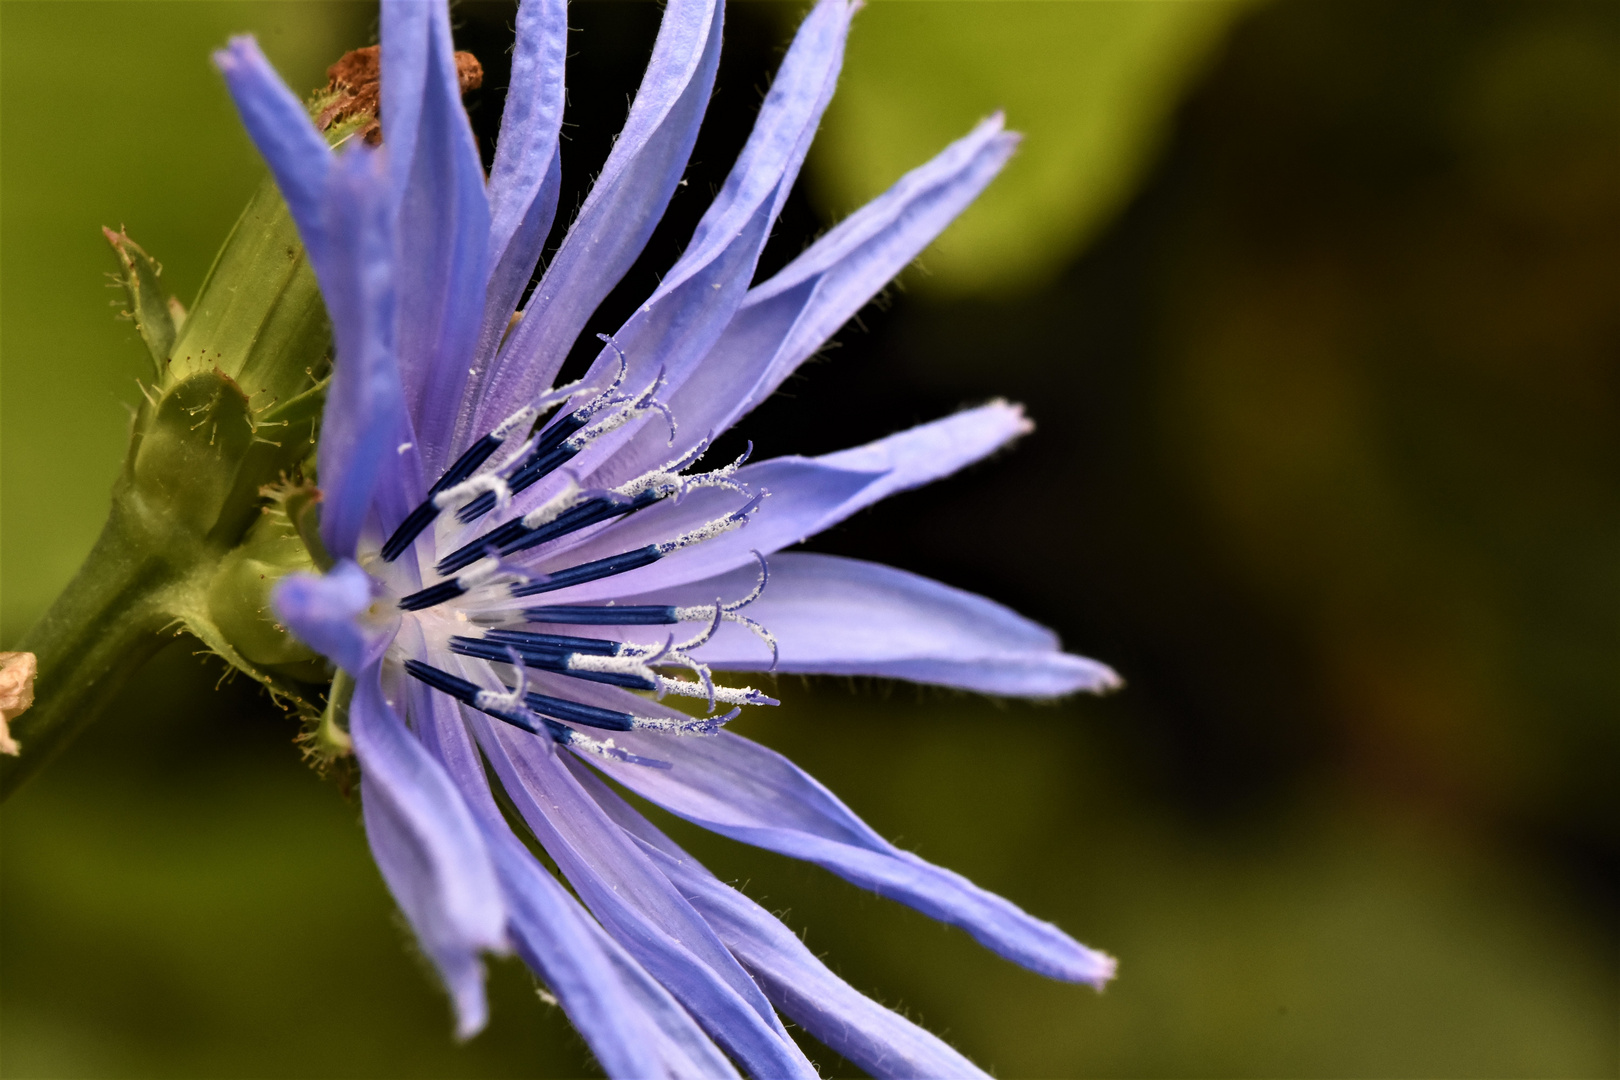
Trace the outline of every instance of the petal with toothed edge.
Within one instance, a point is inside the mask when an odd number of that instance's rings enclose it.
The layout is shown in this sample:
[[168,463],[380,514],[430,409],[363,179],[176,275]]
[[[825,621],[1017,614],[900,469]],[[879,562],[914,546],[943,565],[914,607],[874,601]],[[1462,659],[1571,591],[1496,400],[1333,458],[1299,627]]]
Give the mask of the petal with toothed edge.
[[484,176],[474,138],[461,98],[447,9],[410,0],[391,0],[383,5],[382,60],[383,119],[391,182],[398,194],[395,273],[398,365],[426,475],[437,475],[449,461],[455,422],[469,374],[465,358],[471,358],[483,316],[490,223]]
[[506,911],[493,866],[476,823],[451,779],[400,719],[384,696],[376,666],[359,674],[349,710],[350,732],[362,771],[361,792],[363,819],[373,856],[394,897],[447,986],[457,1014],[457,1036],[467,1038],[481,1030],[487,1019],[481,952],[506,950]]
[[[908,905],[936,919],[966,929],[979,943],[1035,972],[1061,980],[1101,986],[1114,976],[1115,960],[1073,940],[1056,926],[1027,914],[1012,903],[883,840],[832,793],[780,754],[727,731],[705,738],[657,739],[633,731],[614,737],[629,752],[663,760],[670,768],[649,768],[594,756],[580,757],[628,789],[671,812],[722,835],[823,866],[848,881]],[[573,693],[577,699],[624,709],[628,700],[644,711],[652,704],[613,687],[587,686]]]
[[[508,929],[515,950],[547,984],[610,1077],[734,1077],[734,1069],[678,1002],[618,946],[517,839],[494,800],[482,761],[465,725],[466,711],[438,695],[421,694],[413,700],[420,739],[458,786],[483,833],[508,905]],[[412,633],[409,647],[422,648],[419,634]]]
[[[992,600],[907,572],[867,561],[790,551],[770,558],[768,586],[743,614],[769,630],[778,648],[777,672],[878,676],[1011,696],[1054,697],[1082,691],[1105,692],[1120,686],[1118,676],[1104,664],[1062,652],[1054,633]],[[718,670],[760,671],[771,666],[771,648],[743,626],[726,622],[694,656]],[[623,604],[701,605],[748,595],[757,581],[758,568],[746,566],[721,576],[648,595],[620,598]]]
[[472,725],[480,744],[524,820],[598,919],[637,960],[688,1008],[698,1022],[753,1076],[816,1077],[816,1071],[786,1032],[766,998],[697,913],[579,787],[548,742],[480,717]]
[[549,387],[573,343],[600,302],[630,268],[651,235],[683,173],[712,90],[719,57],[723,12],[721,0],[672,0],[667,5],[649,64],[623,129],[575,221],[490,370],[468,437],[476,437]]
[[826,1045],[878,1078],[985,1078],[985,1074],[954,1049],[919,1026],[861,994],[827,968],[785,924],[737,890],[725,885],[577,761],[570,759],[569,769],[608,815],[640,844],[649,858],[697,908],[739,960],[760,983],[775,1005]]

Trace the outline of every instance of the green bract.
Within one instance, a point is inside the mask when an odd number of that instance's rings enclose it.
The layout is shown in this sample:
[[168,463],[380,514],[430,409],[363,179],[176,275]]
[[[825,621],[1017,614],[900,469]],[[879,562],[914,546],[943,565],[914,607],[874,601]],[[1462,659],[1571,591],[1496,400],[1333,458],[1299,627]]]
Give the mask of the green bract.
[[315,722],[323,710],[315,688],[329,680],[327,665],[276,622],[268,601],[270,589],[286,572],[316,568],[314,520],[313,456],[331,363],[331,331],[319,290],[289,213],[271,181],[264,181],[228,238],[189,313],[161,289],[161,266],[124,233],[104,230],[119,260],[129,311],[153,362],[105,530],[75,580],[19,646],[39,656],[36,705],[12,725],[23,752],[0,763],[0,785],[8,792],[95,716],[113,688],[159,649],[170,632],[189,631],[236,669],[259,681]]

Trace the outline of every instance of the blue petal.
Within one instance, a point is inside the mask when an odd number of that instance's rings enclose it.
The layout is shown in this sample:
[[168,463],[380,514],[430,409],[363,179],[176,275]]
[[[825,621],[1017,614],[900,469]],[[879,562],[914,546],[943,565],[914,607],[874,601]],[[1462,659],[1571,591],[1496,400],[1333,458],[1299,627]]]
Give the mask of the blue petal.
[[758,979],[775,1005],[821,1041],[877,1078],[987,1078],[972,1062],[926,1030],[864,996],[826,967],[786,925],[741,893],[720,881],[575,760],[568,762],[571,770],[604,811],[639,843],[649,858],[700,912],[743,965]]
[[250,38],[237,38],[215,57],[250,134],[269,165],[297,225],[332,319],[338,359],[320,447],[320,475],[326,484],[321,533],[329,551],[340,558],[354,553],[380,478],[407,479],[406,485],[388,484],[393,500],[407,503],[417,495],[414,462],[397,461],[399,446],[414,447],[394,356],[393,203],[382,177],[382,160],[357,146],[344,155],[333,155],[296,97],[286,88]]
[[707,252],[732,245],[738,227],[754,214],[754,206],[769,199],[772,219],[780,213],[834,90],[841,67],[850,21],[857,7],[848,0],[820,0],[801,23],[761,105],[747,141],[721,189],[695,229],[685,252],[671,273],[710,260]]
[[324,577],[305,573],[290,573],[275,585],[271,598],[273,611],[300,640],[324,655],[353,676],[375,663],[392,635],[392,627],[367,627],[358,620],[373,602],[373,581],[353,560],[342,559]]
[[401,199],[410,181],[417,141],[421,130],[421,115],[432,66],[431,54],[434,23],[443,11],[445,0],[382,0],[379,13],[382,80],[380,88],[380,118],[386,118],[387,129],[384,133],[390,151],[389,176],[395,204]]
[[[790,551],[770,558],[768,587],[745,614],[769,629],[780,651],[775,672],[868,675],[950,686],[996,695],[1054,697],[1081,691],[1105,692],[1121,685],[1115,672],[1095,661],[1061,652],[1056,635],[1006,607],[979,596],[900,570],[870,562]],[[698,659],[720,670],[763,670],[771,665],[772,651],[742,626],[726,623],[696,654]],[[757,568],[745,566],[729,574],[647,596],[620,598],[620,603],[694,605],[747,595],[757,580]]]
[[481,718],[473,723],[480,743],[518,811],[589,908],[639,962],[685,1004],[705,1030],[754,1076],[815,1078],[817,1072],[783,1028],[768,1001],[702,919],[639,850],[613,825],[562,765],[551,742]]
[[382,114],[391,181],[398,193],[395,276],[398,295],[397,347],[400,372],[426,476],[437,476],[453,455],[451,441],[484,309],[490,220],[483,173],[475,140],[461,101],[447,10],[441,1],[393,0],[383,5]]
[[506,951],[506,908],[480,831],[448,775],[402,722],[384,695],[376,665],[359,675],[349,713],[355,752],[362,768],[362,814],[373,855],[390,890],[446,984],[457,1012],[457,1036],[467,1038],[482,1028],[487,1018],[481,951]]
[[[728,732],[705,738],[656,738],[630,731],[614,737],[628,751],[669,762],[670,769],[655,769],[592,756],[588,762],[639,795],[680,816],[726,836],[818,864],[853,883],[909,905],[941,921],[964,928],[982,944],[1013,961],[1049,977],[1101,987],[1114,975],[1115,960],[1076,942],[1052,924],[1034,918],[1006,900],[981,889],[963,877],[894,847],[875,833],[828,790],[778,753]],[[629,700],[644,712],[650,704],[608,687],[595,687],[575,697],[622,709]]]
[[[608,1075],[619,1078],[736,1076],[729,1062],[676,1001],[617,945],[516,838],[493,798],[479,753],[468,735],[461,710],[441,696],[420,692],[413,700],[421,740],[453,779],[482,830],[507,903],[508,931],[520,956],[549,986],[572,1023],[580,1031]],[[420,649],[424,643],[414,634],[406,647]]]
[[414,445],[394,353],[394,262],[389,203],[382,170],[383,156],[358,143],[336,158],[323,198],[323,227],[332,244],[324,264],[315,267],[333,325],[336,357],[318,448],[318,475],[322,484],[321,535],[327,549],[336,557],[354,556],[380,486],[396,501],[420,496],[414,457],[403,457]]
[[683,1007],[590,917],[508,830],[503,837],[491,837],[491,846],[510,904],[512,933],[519,955],[548,985],[608,1076],[636,1080],[646,1077],[689,1077],[695,1080],[738,1076],[734,1068]]
[[566,0],[527,0],[519,6],[509,86],[488,190],[491,212],[489,249],[490,279],[475,365],[481,368],[491,360],[539,258],[554,218],[560,184],[559,134],[564,110],[567,25]]
[[[846,0],[822,0],[804,20],[777,73],[744,148],[683,253],[648,300],[623,325],[587,375],[586,384],[600,384],[618,370],[621,353],[628,362],[627,383],[641,386],[661,370],[667,395],[682,385],[718,338],[747,291],[770,230],[784,204],[836,83],[853,8]],[[596,482],[608,487],[630,479],[671,456],[665,425],[649,418],[597,442],[578,462],[588,472],[594,462],[611,460],[597,472]],[[688,430],[689,440],[702,439],[704,432]]]
[[[755,562],[754,551],[769,554],[814,535],[890,494],[933,481],[990,454],[1030,429],[1019,407],[995,401],[854,449],[818,458],[782,457],[742,468],[734,478],[757,492],[770,492],[745,525],[671,555],[643,568],[555,594],[557,603],[571,603],[645,592],[707,578]],[[743,497],[721,488],[694,489],[678,501],[667,501],[640,512],[565,551],[544,553],[533,565],[546,572],[680,535],[739,506]]]
[[233,37],[227,48],[214,53],[214,63],[223,75],[246,130],[271,169],[312,260],[318,267],[327,247],[323,221],[322,201],[333,154],[314,126],[304,105],[282,82],[251,37]]
[[992,180],[1016,147],[1018,137],[1002,132],[1000,115],[990,119],[926,164],[903,177],[889,191],[842,222],[771,279],[750,291],[725,331],[690,379],[666,399],[682,423],[670,455],[682,453],[710,432],[721,433],[774,392],[781,383],[931,242]]
[[630,268],[651,235],[683,173],[712,89],[719,56],[724,5],[718,0],[672,0],[667,5],[654,50],[631,111],[592,190],[491,371],[471,430],[476,434],[490,429],[514,409],[550,387],[567,353],[599,303]]

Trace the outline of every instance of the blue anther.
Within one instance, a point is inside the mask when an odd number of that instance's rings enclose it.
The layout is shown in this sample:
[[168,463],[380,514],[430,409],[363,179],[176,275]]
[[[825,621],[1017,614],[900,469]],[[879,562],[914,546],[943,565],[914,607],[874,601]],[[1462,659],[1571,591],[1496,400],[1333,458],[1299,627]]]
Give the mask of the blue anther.
[[532,711],[559,720],[608,730],[629,731],[635,727],[635,717],[631,714],[573,702],[537,693],[531,692],[525,695],[525,702]]
[[566,743],[573,733],[563,725],[544,717],[532,717],[519,713],[478,707],[476,703],[480,688],[466,680],[419,661],[413,659],[405,661],[404,667],[414,677],[428,685],[485,714],[535,734],[547,734],[560,743]]
[[478,688],[471,682],[416,660],[410,659],[405,661],[404,666],[409,673],[430,686],[467,704],[472,704],[475,699]]
[[[562,721],[611,730],[628,731],[636,727],[633,714],[578,703],[533,692],[525,694],[525,703],[535,712]],[[405,669],[419,680],[467,705],[477,708],[476,701],[480,688],[469,681],[413,659],[405,662]],[[486,713],[530,731],[537,731],[538,727],[532,720],[519,714],[508,714],[501,711],[480,709]]]
[[442,576],[455,573],[488,554],[491,547],[498,549],[503,545],[521,537],[525,531],[520,518],[506,523],[458,549],[438,562],[435,568]]
[[612,606],[557,605],[523,609],[522,614],[529,622],[580,625],[667,625],[679,622],[676,606],[646,605]]
[[433,503],[433,497],[444,490],[469,478],[502,443],[502,439],[490,434],[484,436],[467,449],[430,489],[427,499],[415,508],[398,527],[383,546],[381,553],[384,561],[393,562],[436,518],[440,509]]
[[464,594],[466,590],[457,579],[451,579],[423,589],[400,600],[398,605],[402,610],[417,611],[432,607],[450,600]]
[[592,561],[551,574],[543,581],[511,585],[511,595],[519,597],[541,594],[623,573],[658,561],[666,553],[655,543],[642,548]]
[[432,488],[431,493],[436,494],[466,480],[502,445],[503,439],[492,434],[486,434],[467,449],[445,472]]
[[435,567],[440,574],[453,573],[482,557],[493,547],[503,556],[508,556],[610,519],[649,506],[666,496],[668,492],[652,489],[627,500],[610,497],[593,499],[570,508],[551,521],[531,529],[523,526],[521,519],[507,522],[442,559]]
[[398,558],[410,545],[436,518],[439,511],[430,499],[420,504],[409,514],[388,539],[381,551],[384,561],[391,562]]
[[486,639],[458,635],[451,638],[448,644],[451,650],[460,654],[503,663],[510,663],[512,654],[516,653],[525,665],[547,670],[560,671],[567,669],[567,651],[555,649],[527,648],[517,644],[496,642]]
[[515,652],[526,667],[553,672],[584,680],[633,689],[649,690],[657,688],[655,681],[650,677],[630,672],[597,671],[570,667],[570,658],[582,654],[576,651],[561,651],[545,649],[533,649],[514,643],[453,635],[448,642],[448,647],[455,653],[499,663],[511,663],[511,652]]
[[[542,433],[525,461],[508,480],[509,489],[514,493],[523,491],[571,459],[582,448],[565,445],[566,440],[586,424],[589,418],[582,410],[577,410],[563,418]],[[469,524],[494,508],[496,500],[494,493],[484,492],[462,507],[456,517],[464,524]]]
[[572,509],[552,521],[530,531],[520,539],[502,548],[502,555],[510,555],[599,523],[649,506],[665,497],[669,493],[651,489],[640,494],[627,501],[608,498],[595,499]]
[[621,642],[603,639],[536,633],[525,631],[494,628],[485,631],[485,639],[545,650],[557,650],[609,656],[621,654],[623,646]]

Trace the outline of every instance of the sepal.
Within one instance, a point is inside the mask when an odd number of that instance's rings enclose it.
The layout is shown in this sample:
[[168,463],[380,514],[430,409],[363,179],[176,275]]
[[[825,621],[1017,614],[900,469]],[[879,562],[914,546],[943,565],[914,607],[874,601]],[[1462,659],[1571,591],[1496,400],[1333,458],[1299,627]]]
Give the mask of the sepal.
[[121,269],[116,278],[128,297],[129,309],[120,315],[134,322],[154,363],[155,378],[162,380],[165,374],[171,348],[185,316],[185,309],[172,296],[166,300],[158,281],[162,267],[121,229],[117,233],[104,227],[102,231],[117,256]]
[[272,181],[267,177],[249,203],[219,253],[196,300],[169,348],[162,386],[216,369],[233,379],[249,398],[256,412],[267,413],[302,395],[328,375],[331,365],[331,328],[314,274],[288,209]]
[[208,611],[215,626],[245,662],[268,671],[312,683],[325,682],[328,667],[316,652],[295,638],[276,617],[270,602],[270,592],[283,576],[294,571],[315,572],[315,564],[287,510],[288,503],[296,500],[303,489],[295,487],[289,499],[273,501],[249,530],[243,542],[224,556],[208,591]]

